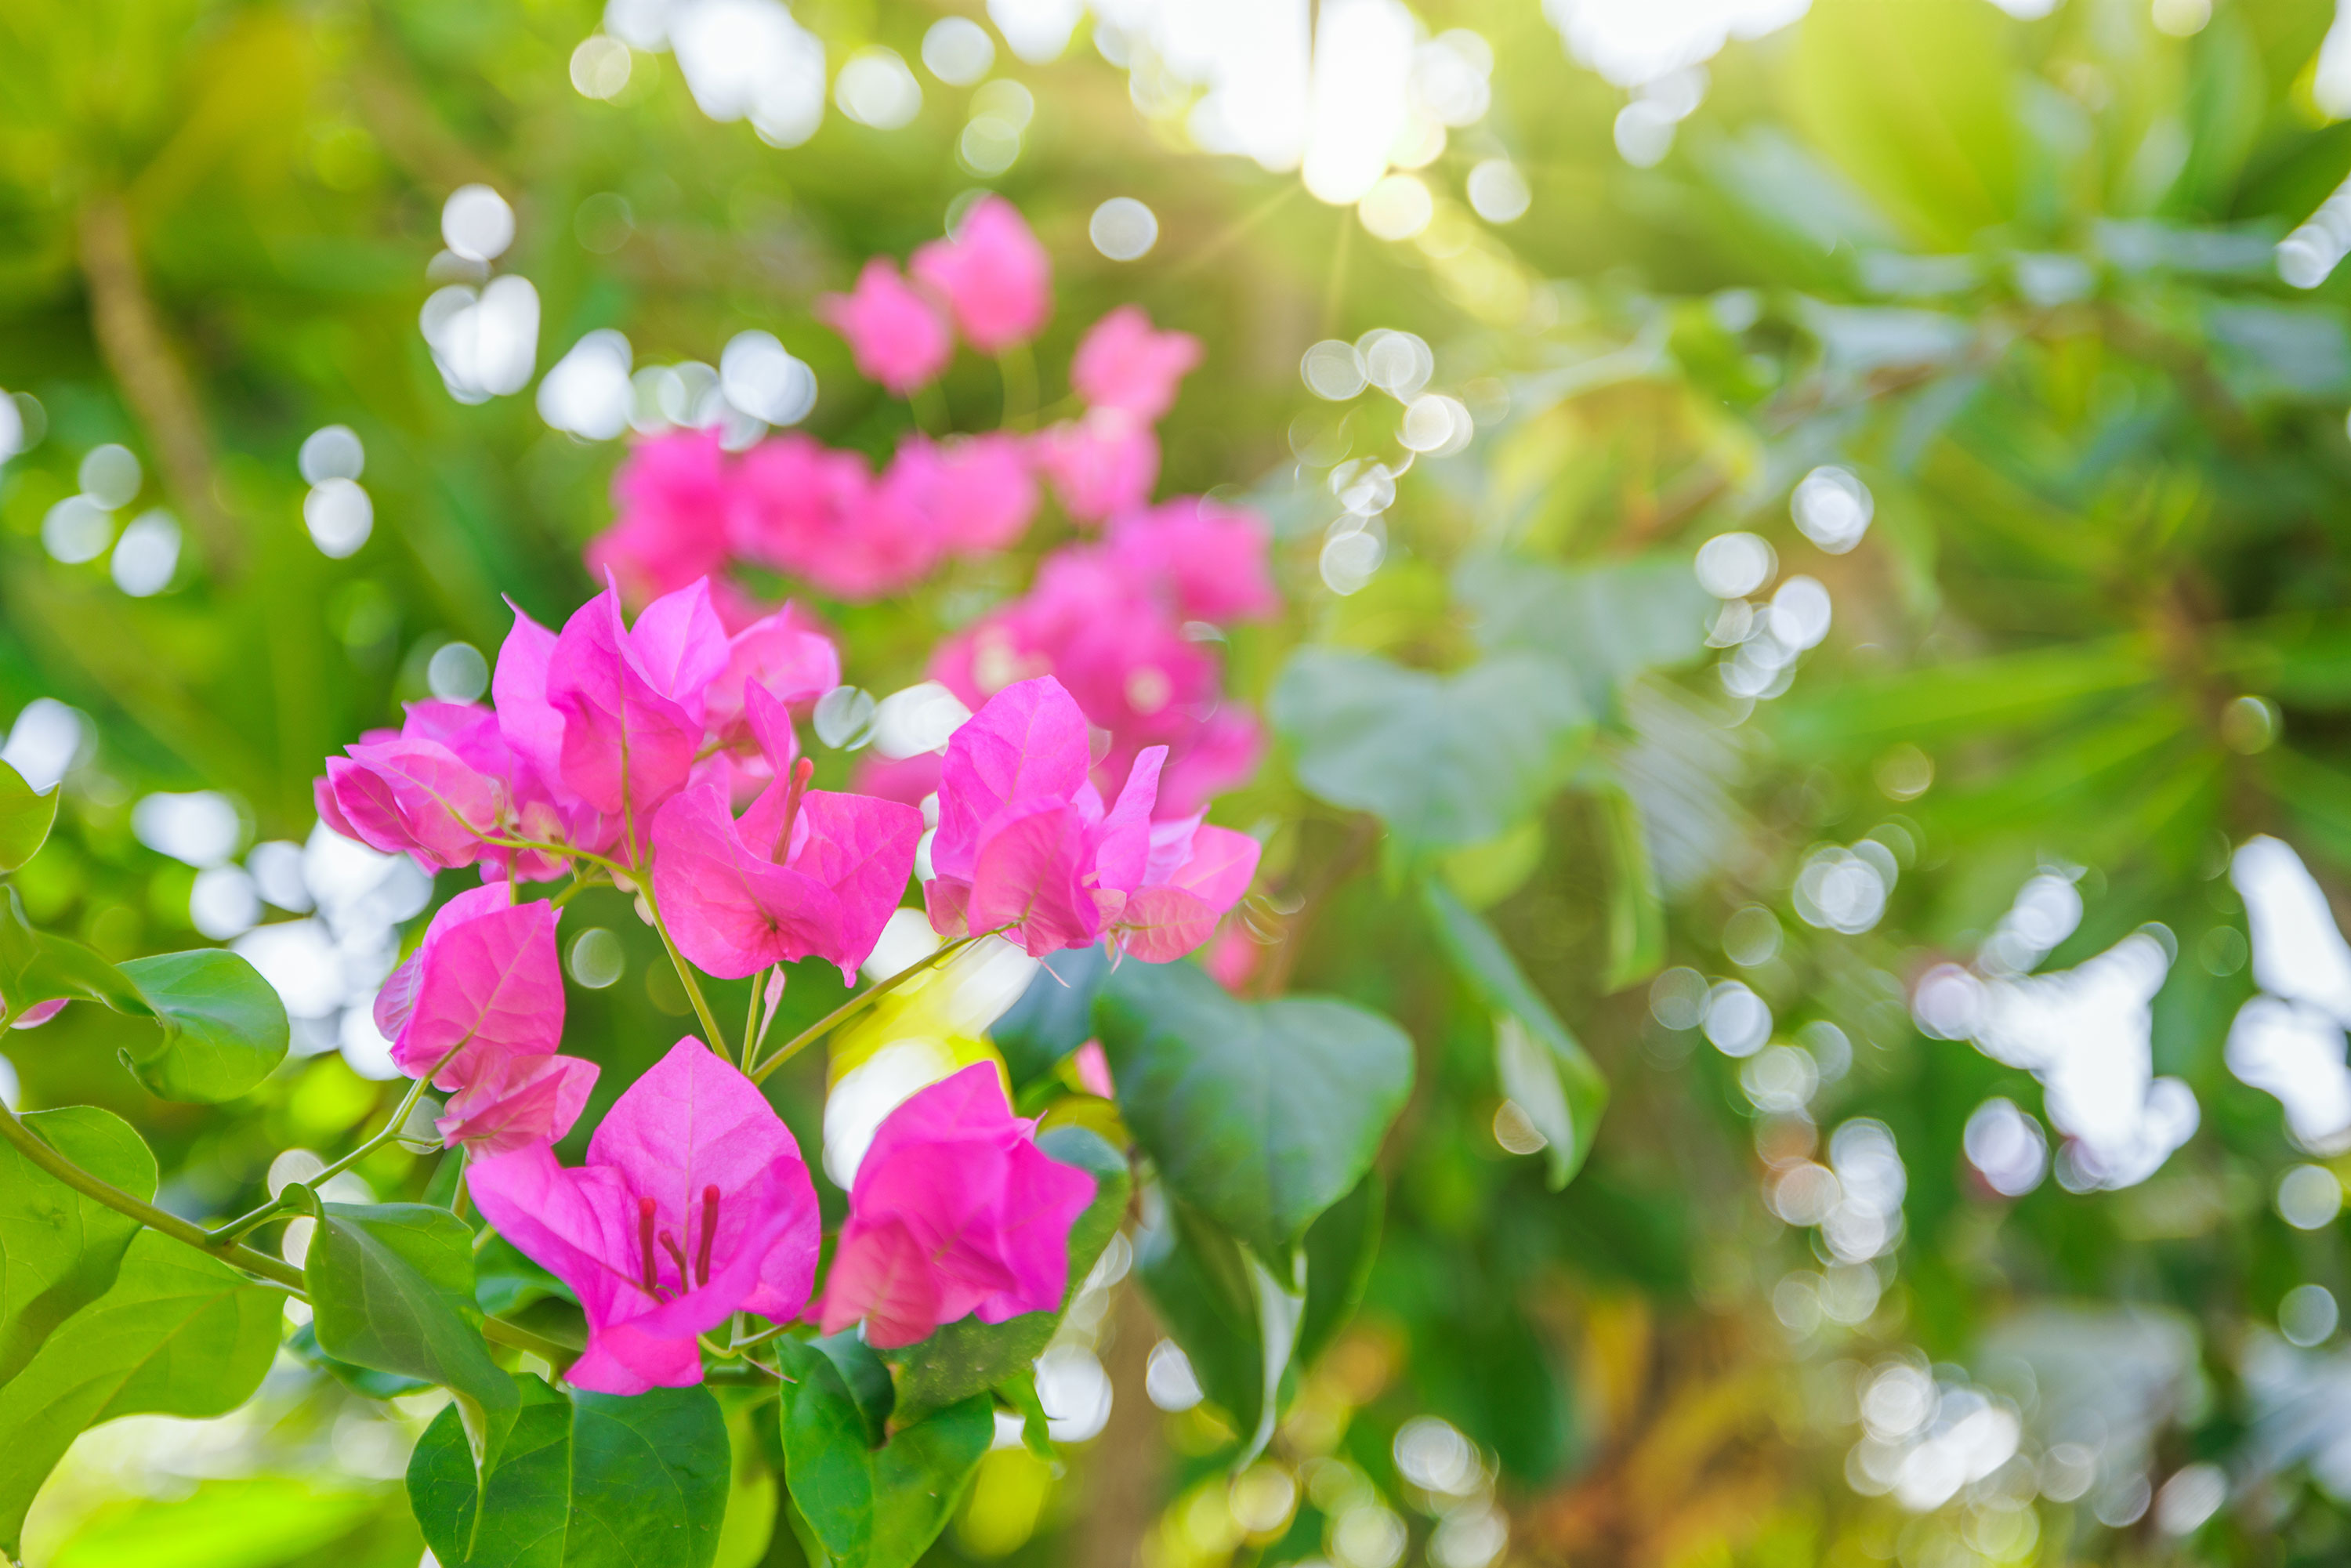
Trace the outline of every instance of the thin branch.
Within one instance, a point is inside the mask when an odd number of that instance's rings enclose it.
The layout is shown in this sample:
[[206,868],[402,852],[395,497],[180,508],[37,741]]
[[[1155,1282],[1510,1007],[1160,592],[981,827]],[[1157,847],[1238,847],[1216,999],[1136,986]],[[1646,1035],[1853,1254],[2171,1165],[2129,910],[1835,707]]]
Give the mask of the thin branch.
[[[297,1299],[309,1302],[305,1271],[282,1260],[269,1257],[233,1240],[219,1240],[198,1226],[158,1207],[81,1168],[37,1136],[13,1113],[0,1106],[0,1136],[17,1148],[25,1157],[62,1183],[149,1228],[246,1272],[287,1289]],[[482,1333],[493,1343],[540,1355],[559,1371],[578,1357],[580,1352],[506,1320],[486,1316]]]
[[245,553],[236,523],[225,509],[216,492],[217,470],[201,411],[187,372],[167,342],[162,323],[141,269],[128,209],[119,195],[95,195],[81,209],[78,221],[79,261],[89,296],[94,335],[107,368],[144,428],[167,481],[202,543],[208,570],[219,580],[233,576]]
[[924,959],[850,998],[795,1037],[755,1069],[746,1068],[754,1082],[762,1082],[785,1061],[884,995],[914,977],[935,968],[992,932],[962,938],[943,946]]

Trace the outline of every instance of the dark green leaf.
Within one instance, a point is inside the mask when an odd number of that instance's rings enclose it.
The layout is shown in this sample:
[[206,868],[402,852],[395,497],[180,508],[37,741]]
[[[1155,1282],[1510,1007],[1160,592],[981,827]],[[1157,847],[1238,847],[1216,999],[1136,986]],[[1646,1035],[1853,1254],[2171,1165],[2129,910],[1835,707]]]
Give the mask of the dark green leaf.
[[1003,1055],[1017,1090],[1039,1078],[1092,1036],[1091,1007],[1109,967],[1106,956],[1098,946],[1067,950],[1048,957],[1019,999],[987,1031]]
[[51,1469],[85,1428],[122,1416],[153,1413],[201,1417],[226,1414],[253,1395],[275,1355],[283,1325],[284,1291],[255,1284],[220,1262],[153,1231],[141,1230],[130,1243],[111,1289],[56,1328],[16,1376],[0,1392],[0,1548],[16,1553],[26,1511]]
[[936,1538],[994,1437],[993,1404],[986,1395],[977,1395],[897,1429],[879,1450],[866,1446],[866,1424],[832,1358],[815,1345],[785,1338],[775,1343],[788,1382],[782,1390],[786,1479],[804,1544],[820,1568],[909,1568]]
[[321,1208],[305,1263],[318,1343],[327,1354],[356,1365],[442,1385],[475,1405],[491,1449],[509,1421],[516,1403],[516,1382],[492,1361],[481,1332],[482,1313],[475,1301],[471,1229],[448,1210],[421,1204],[359,1205],[327,1203]]
[[944,1326],[916,1344],[887,1354],[894,1367],[898,1419],[913,1420],[997,1385],[1027,1370],[1048,1345],[1063,1315],[1123,1218],[1132,1190],[1127,1162],[1102,1139],[1083,1128],[1064,1126],[1041,1134],[1038,1145],[1051,1157],[1087,1171],[1096,1179],[1095,1197],[1073,1225],[1068,1239],[1069,1270],[1062,1307],[1053,1312],[1025,1314],[991,1326],[972,1317]]
[[1440,883],[1431,880],[1422,890],[1438,941],[1464,981],[1496,1019],[1497,1071],[1504,1093],[1516,1102],[1547,1140],[1550,1183],[1555,1190],[1567,1185],[1587,1156],[1609,1093],[1605,1079],[1557,1014],[1532,987],[1494,930]]
[[1125,963],[1111,977],[1095,1006],[1096,1026],[1113,1070],[1123,1117],[1171,1189],[1273,1263],[1292,1247],[1313,1219],[1360,1181],[1410,1092],[1415,1070],[1411,1040],[1394,1023],[1366,1009],[1332,998],[1295,998],[1249,1005],[1233,998],[1195,965]]
[[895,1395],[889,1365],[863,1340],[854,1328],[809,1342],[831,1363],[857,1409],[864,1427],[866,1447],[878,1448],[885,1440],[894,1409]]
[[201,949],[129,961],[121,967],[162,1028],[160,1045],[132,1054],[138,1076],[152,1092],[164,1098],[214,1103],[241,1095],[261,1082],[285,1057],[289,1037],[287,1018],[277,993],[244,957],[222,949]]
[[31,860],[44,843],[54,821],[61,789],[54,785],[47,793],[37,793],[12,767],[0,761],[0,873],[14,872]]
[[1308,790],[1333,805],[1372,811],[1384,821],[1407,856],[1492,840],[1528,815],[1563,778],[1590,728],[1590,711],[1571,678],[1548,658],[1522,653],[1498,655],[1451,677],[1401,666],[1374,655],[1328,647],[1307,647],[1293,656],[1275,687],[1268,709],[1274,725],[1295,750],[1297,777]]
[[[0,1144],[0,1385],[22,1370],[48,1335],[73,1313],[107,1293],[139,1223],[64,1185],[24,1158],[11,1145]],[[133,1128],[102,1108],[78,1106],[25,1113],[20,1119],[27,1128],[78,1166],[141,1199],[152,1199],[158,1176],[155,1157]]]
[[456,1408],[445,1409],[418,1441],[407,1472],[410,1500],[427,1542],[444,1568],[709,1568],[716,1555],[731,1483],[732,1458],[725,1420],[707,1388],[658,1388],[632,1398],[574,1391],[568,1398],[534,1376],[517,1379],[517,1414],[511,1435],[482,1483]]

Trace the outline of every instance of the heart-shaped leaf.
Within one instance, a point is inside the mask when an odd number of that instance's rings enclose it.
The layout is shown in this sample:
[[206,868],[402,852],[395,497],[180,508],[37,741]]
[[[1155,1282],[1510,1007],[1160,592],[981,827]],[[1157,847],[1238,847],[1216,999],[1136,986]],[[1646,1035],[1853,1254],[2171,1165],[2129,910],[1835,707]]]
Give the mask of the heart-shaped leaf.
[[[5,1385],[26,1364],[48,1335],[79,1309],[103,1296],[112,1284],[139,1223],[68,1186],[26,1159],[13,1145],[0,1143],[0,1385]],[[24,1113],[23,1124],[76,1165],[142,1199],[152,1199],[158,1177],[156,1159],[134,1129],[111,1112],[79,1106]]]
[[120,967],[161,1027],[161,1041],[147,1051],[131,1051],[137,1075],[152,1092],[163,1098],[207,1103],[235,1098],[256,1086],[284,1059],[289,1040],[288,1019],[278,994],[244,957],[223,949],[202,949],[128,961]]
[[1531,986],[1493,928],[1434,879],[1424,885],[1423,895],[1437,940],[1458,974],[1495,1020],[1497,1072],[1503,1091],[1546,1138],[1550,1184],[1555,1191],[1572,1179],[1587,1156],[1609,1095],[1605,1077],[1551,1007]]
[[1028,1370],[1050,1343],[1063,1316],[1125,1215],[1132,1182],[1126,1160],[1098,1135],[1081,1127],[1066,1126],[1048,1130],[1038,1137],[1038,1146],[1055,1160],[1084,1169],[1096,1179],[1095,1197],[1073,1225],[1068,1239],[1068,1277],[1062,1306],[1054,1312],[1024,1314],[993,1325],[971,1317],[944,1326],[914,1345],[889,1354],[896,1386],[895,1416],[903,1424],[956,1403]]
[[1267,710],[1276,727],[1295,749],[1297,779],[1310,792],[1335,805],[1371,811],[1383,819],[1408,855],[1493,840],[1531,812],[1564,778],[1591,726],[1590,710],[1572,680],[1551,659],[1528,653],[1504,653],[1449,676],[1402,666],[1374,655],[1330,647],[1307,647],[1295,653],[1276,685]]
[[0,873],[15,872],[32,859],[44,843],[53,825],[60,793],[59,788],[53,785],[47,792],[35,792],[15,768],[0,761]]
[[774,1342],[785,1377],[781,1432],[795,1530],[814,1568],[909,1568],[938,1535],[992,1441],[995,1427],[991,1399],[977,1394],[894,1431],[881,1448],[871,1448],[868,1423],[840,1362],[869,1352],[853,1342],[829,1354],[829,1347],[787,1338]]
[[203,1417],[227,1414],[253,1394],[272,1363],[283,1327],[285,1291],[256,1284],[222,1263],[153,1231],[143,1230],[131,1239],[110,1289],[58,1326],[16,1376],[0,1392],[0,1549],[16,1554],[26,1511],[52,1468],[83,1429],[120,1416],[148,1413]]
[[1294,998],[1250,1005],[1233,998],[1195,965],[1126,962],[1111,976],[1095,1005],[1095,1023],[1116,1082],[1122,1114],[1171,1189],[1271,1263],[1285,1256],[1317,1217],[1360,1182],[1412,1088],[1414,1063],[1411,1041],[1394,1023],[1367,1009],[1331,998]]
[[479,1478],[457,1408],[445,1408],[418,1441],[406,1475],[411,1504],[427,1543],[444,1568],[709,1568],[716,1556],[732,1476],[732,1457],[724,1417],[707,1388],[658,1388],[631,1398],[575,1391],[568,1397],[536,1377],[517,1378],[517,1413],[509,1438],[485,1478]]
[[470,1228],[448,1210],[423,1204],[363,1205],[320,1204],[318,1223],[305,1262],[317,1341],[324,1354],[354,1365],[444,1385],[474,1404],[486,1458],[492,1458],[517,1405],[516,1383],[492,1361],[480,1329]]
[[126,1053],[134,1072],[150,1091],[162,1098],[214,1103],[241,1095],[257,1084],[285,1058],[290,1028],[279,996],[242,956],[222,949],[203,949],[131,960],[118,967],[79,944],[31,929],[13,887],[0,896],[0,1009],[12,1015],[47,1001],[96,1001],[121,1014],[152,1021],[161,1032]]

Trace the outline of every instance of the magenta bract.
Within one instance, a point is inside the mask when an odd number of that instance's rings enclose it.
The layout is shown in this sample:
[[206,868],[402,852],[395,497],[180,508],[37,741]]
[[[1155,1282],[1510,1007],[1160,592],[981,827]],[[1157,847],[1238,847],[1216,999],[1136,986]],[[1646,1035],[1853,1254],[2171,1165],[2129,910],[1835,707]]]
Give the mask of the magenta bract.
[[578,1388],[622,1395],[700,1382],[703,1368],[695,1339],[739,1310],[789,1322],[807,1302],[820,1245],[820,1221],[813,1188],[792,1135],[749,1080],[695,1040],[685,1038],[623,1093],[595,1132],[584,1167],[564,1168],[543,1145],[480,1160],[467,1176],[473,1197],[497,1232],[573,1289],[590,1325],[586,1352],[565,1375]]
[[1068,1236],[1096,1190],[1092,1175],[1050,1159],[1033,1142],[1034,1123],[1011,1115],[994,1066],[982,1062],[915,1093],[885,1118],[858,1168],[822,1303],[822,1329],[834,1333],[862,1319],[867,1343],[884,1349],[914,1343],[942,1325],[973,1314],[988,1323],[1060,1308],[1068,1289]]

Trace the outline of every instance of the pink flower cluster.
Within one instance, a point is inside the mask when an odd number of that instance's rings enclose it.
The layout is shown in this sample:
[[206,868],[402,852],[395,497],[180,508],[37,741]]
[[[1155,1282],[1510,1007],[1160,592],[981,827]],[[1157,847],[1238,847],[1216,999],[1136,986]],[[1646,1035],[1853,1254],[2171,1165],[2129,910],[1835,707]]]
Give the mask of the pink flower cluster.
[[1113,519],[1103,542],[1068,547],[1045,559],[1029,594],[988,614],[937,649],[928,673],[973,706],[1019,680],[1050,673],[1071,691],[1087,721],[1111,737],[1100,777],[1123,779],[1144,749],[1165,747],[1169,758],[1159,786],[1163,814],[1190,813],[1251,774],[1261,752],[1261,732],[1248,711],[1224,700],[1216,626],[1268,616],[1279,607],[1268,568],[1268,529],[1254,514],[1188,497]]
[[[810,1178],[793,1136],[748,1077],[686,1038],[630,1087],[599,1125],[581,1167],[564,1167],[544,1141],[478,1160],[468,1174],[469,1192],[497,1232],[571,1287],[588,1319],[588,1346],[566,1375],[578,1387],[619,1395],[698,1383],[704,1375],[697,1339],[739,1311],[785,1324],[809,1309],[821,1246],[821,1221]],[[916,1094],[886,1117],[859,1171],[820,1312],[828,1333],[865,1320],[869,1343],[885,1348],[911,1343],[968,1314],[988,1322],[1059,1307],[1068,1289],[1067,1234],[1096,1186],[1090,1174],[1053,1161],[1034,1145],[1032,1123],[1011,1117],[993,1069],[983,1064]]]
[[1199,815],[1154,821],[1165,747],[1147,747],[1135,758],[1114,803],[1107,808],[1090,777],[1090,739],[1084,714],[1060,683],[1047,676],[1015,684],[993,697],[949,741],[941,773],[938,829],[930,852],[935,875],[924,887],[933,928],[951,938],[990,930],[1004,932],[1035,956],[1092,945],[1107,936],[1145,961],[1169,961],[1201,945],[1253,878],[1260,847],[1249,835],[1205,824]]
[[[1070,378],[1085,413],[1027,437],[1009,433],[904,441],[878,474],[860,454],[831,449],[801,434],[771,437],[736,458],[724,451],[716,432],[679,431],[640,443],[615,478],[616,523],[588,547],[590,569],[613,576],[634,601],[668,594],[737,560],[768,569],[850,601],[872,601],[922,580],[949,558],[991,554],[1019,542],[1038,513],[1042,477],[1072,520],[1089,527],[1145,505],[1157,477],[1161,454],[1154,425],[1172,407],[1179,383],[1202,357],[1196,338],[1155,330],[1139,308],[1115,308],[1089,330],[1074,355]],[[1050,316],[1050,264],[1017,211],[998,197],[977,204],[955,237],[918,248],[908,277],[883,257],[867,262],[852,294],[820,299],[818,313],[847,339],[861,371],[902,396],[931,382],[948,363],[956,332],[982,352],[998,353],[1028,341]],[[719,605],[732,625],[750,613],[730,591]]]
[[[923,907],[942,937],[1000,935],[1036,956],[1107,942],[1140,960],[1169,961],[1207,943],[1256,873],[1257,841],[1202,820],[1206,800],[1252,769],[1260,743],[1254,719],[1222,699],[1217,627],[1276,610],[1262,521],[1198,497],[1148,505],[1160,458],[1155,430],[1201,350],[1127,306],[1088,330],[1070,371],[1084,413],[1038,434],[907,439],[883,469],[794,434],[731,455],[713,433],[683,432],[641,444],[614,481],[619,519],[589,550],[608,588],[553,631],[517,611],[485,704],[423,702],[329,761],[314,794],[328,826],[432,871],[477,865],[485,884],[449,902],[381,991],[374,1014],[401,1070],[449,1092],[437,1130],[470,1156],[469,1191],[496,1230],[571,1287],[590,1325],[574,1385],[622,1395],[701,1380],[700,1338],[740,1311],[783,1323],[809,1315],[894,1348],[972,1314],[989,1323],[1059,1306],[1068,1291],[1068,1232],[1095,1193],[1092,1176],[1045,1156],[987,1064],[928,1087],[891,1113],[859,1166],[828,1279],[818,1291],[822,1222],[799,1148],[750,1077],[695,1040],[683,1040],[617,1099],[574,1168],[551,1152],[580,1117],[599,1069],[559,1052],[565,1009],[554,903],[522,899],[518,884],[577,873],[633,892],[674,953],[709,975],[736,979],[813,958],[854,979],[925,857]],[[722,573],[750,562],[852,601],[895,592],[953,557],[1005,550],[1030,528],[1045,487],[1096,538],[1050,555],[1031,589],[936,650],[931,674],[976,710],[938,752],[868,770],[864,792],[816,790],[794,721],[842,676],[835,644],[794,605],[765,612]],[[864,373],[903,396],[937,377],[961,340],[997,355],[1029,341],[1051,314],[1050,261],[1012,207],[990,197],[947,239],[864,267],[852,292],[820,302]]]

